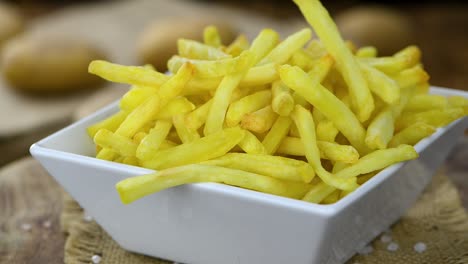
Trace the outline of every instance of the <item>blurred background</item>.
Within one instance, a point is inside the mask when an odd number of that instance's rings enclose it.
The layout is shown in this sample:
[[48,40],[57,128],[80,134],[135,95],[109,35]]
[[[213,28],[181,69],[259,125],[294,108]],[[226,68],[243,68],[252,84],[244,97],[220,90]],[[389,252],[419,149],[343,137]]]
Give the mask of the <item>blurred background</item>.
[[[239,1],[221,0],[113,0],[90,1],[66,0],[7,0],[0,3],[0,166],[27,154],[30,144],[58,129],[90,113],[121,96],[128,87],[103,82],[87,73],[87,66],[91,60],[104,58],[118,63],[136,65],[151,63],[160,71],[164,71],[166,61],[175,51],[176,39],[180,37],[201,39],[203,27],[208,24],[217,24],[226,44],[243,32],[251,40],[263,27],[270,27],[280,32],[283,37],[307,25],[291,0],[243,0]],[[424,66],[431,76],[431,83],[435,85],[468,90],[468,4],[464,1],[350,1],[322,1],[334,18],[345,38],[351,40],[357,45],[376,45],[381,55],[390,55],[410,44],[416,44],[422,49]]]

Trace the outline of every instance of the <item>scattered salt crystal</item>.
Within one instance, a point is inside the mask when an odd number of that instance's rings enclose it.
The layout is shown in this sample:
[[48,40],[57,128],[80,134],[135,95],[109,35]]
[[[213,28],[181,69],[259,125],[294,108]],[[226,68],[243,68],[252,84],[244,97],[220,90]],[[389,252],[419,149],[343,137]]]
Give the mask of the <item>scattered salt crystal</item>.
[[427,245],[426,244],[422,242],[419,242],[414,245],[414,250],[419,253],[423,253],[427,248]]
[[91,259],[94,264],[96,264],[100,263],[101,259],[101,256],[97,255],[93,255]]
[[26,223],[22,223],[24,224],[21,224],[21,229],[24,231],[30,231],[32,228],[31,224]]
[[359,254],[362,255],[367,255],[373,252],[373,247],[371,245],[367,245],[369,246],[366,246],[363,248],[359,250],[358,251]]
[[92,216],[91,216],[87,214],[86,213],[83,217],[84,220],[88,222],[94,221],[93,220]]
[[385,234],[380,237],[380,241],[384,243],[388,243],[392,241],[392,237],[390,235],[386,234]]
[[42,225],[44,228],[48,228],[47,229],[51,227],[51,221],[49,220],[47,220],[43,222]]
[[388,244],[387,249],[389,251],[397,251],[399,249],[399,245],[396,243],[394,242],[390,242],[392,243]]

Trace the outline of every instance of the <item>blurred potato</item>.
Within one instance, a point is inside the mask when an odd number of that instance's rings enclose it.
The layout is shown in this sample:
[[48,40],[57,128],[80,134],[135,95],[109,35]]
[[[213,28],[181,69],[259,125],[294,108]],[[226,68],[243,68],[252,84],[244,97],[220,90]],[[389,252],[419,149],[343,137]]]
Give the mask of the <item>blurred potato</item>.
[[33,37],[23,36],[14,39],[5,44],[2,54],[2,72],[4,77],[11,87],[23,91],[35,93],[60,93],[83,89],[92,88],[103,81],[94,75],[88,73],[88,66],[91,61],[106,58],[102,52],[83,40],[72,39],[68,39],[64,37]]
[[173,55],[177,54],[177,39],[184,38],[203,42],[203,31],[206,26],[211,25],[216,26],[221,37],[222,43],[226,45],[232,42],[238,33],[234,26],[223,20],[212,17],[194,17],[182,18],[169,18],[155,21],[148,25],[141,34],[137,42],[137,56],[142,64],[151,64],[159,71],[163,72],[167,70],[167,62]]
[[371,45],[377,47],[379,55],[390,55],[413,42],[413,31],[411,22],[405,14],[394,9],[377,6],[363,6],[353,8],[345,11],[337,15],[335,19],[337,25],[345,39],[350,39],[359,46],[366,45]]
[[4,3],[0,2],[0,49],[6,41],[15,35],[22,31],[24,23],[22,16],[11,6]]

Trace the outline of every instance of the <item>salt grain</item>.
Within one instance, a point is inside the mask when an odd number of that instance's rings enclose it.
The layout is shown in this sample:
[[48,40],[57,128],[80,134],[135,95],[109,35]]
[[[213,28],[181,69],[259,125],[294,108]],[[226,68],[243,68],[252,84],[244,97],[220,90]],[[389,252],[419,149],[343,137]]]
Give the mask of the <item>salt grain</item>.
[[360,250],[358,250],[358,253],[361,255],[367,255],[373,252],[373,247],[370,245],[369,245],[365,247]]
[[427,246],[425,243],[419,242],[414,245],[414,250],[419,253],[423,253],[425,250],[426,252]]
[[391,242],[393,243],[388,244],[387,249],[389,251],[397,251],[399,249],[399,245],[397,243]]
[[386,234],[385,234],[380,237],[380,241],[384,243],[388,243],[392,241],[392,237],[390,235]]
[[93,255],[91,259],[94,264],[96,264],[100,263],[101,259],[101,256],[97,255]]
[[32,228],[31,224],[25,223],[24,222],[21,226],[21,229],[24,231],[30,231]]
[[42,226],[47,229],[51,227],[51,221],[49,220],[47,220],[43,222]]

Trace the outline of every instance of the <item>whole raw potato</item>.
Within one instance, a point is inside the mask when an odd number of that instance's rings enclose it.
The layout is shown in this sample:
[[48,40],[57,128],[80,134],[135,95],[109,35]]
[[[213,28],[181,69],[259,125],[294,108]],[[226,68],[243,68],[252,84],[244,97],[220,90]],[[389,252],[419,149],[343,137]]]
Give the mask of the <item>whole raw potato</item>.
[[22,31],[24,23],[22,16],[12,7],[4,3],[0,3],[0,49],[6,40],[7,40],[21,31]]
[[64,92],[90,88],[102,82],[102,79],[88,73],[88,66],[91,61],[97,59],[105,59],[105,56],[96,48],[82,40],[53,37],[21,37],[9,41],[4,47],[2,54],[2,72],[4,77],[11,87],[20,90],[37,93]]
[[148,25],[143,31],[137,42],[137,55],[141,63],[146,64],[152,64],[158,71],[166,71],[169,58],[177,53],[177,39],[184,38],[201,41],[203,40],[203,31],[205,26],[212,25],[217,26],[222,39],[223,44],[229,44],[235,37],[238,33],[236,29],[230,24],[215,18],[210,18],[190,17],[188,18],[172,18],[155,21]]
[[337,25],[345,39],[351,40],[359,46],[368,45],[376,46],[380,55],[390,55],[400,50],[406,46],[413,43],[412,24],[406,15],[400,11],[389,8],[374,6],[363,6],[350,9],[341,13],[335,18]]

